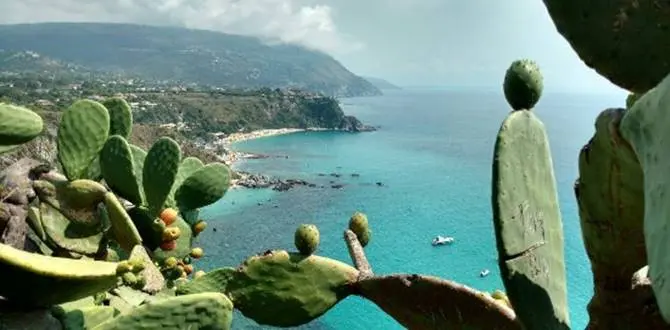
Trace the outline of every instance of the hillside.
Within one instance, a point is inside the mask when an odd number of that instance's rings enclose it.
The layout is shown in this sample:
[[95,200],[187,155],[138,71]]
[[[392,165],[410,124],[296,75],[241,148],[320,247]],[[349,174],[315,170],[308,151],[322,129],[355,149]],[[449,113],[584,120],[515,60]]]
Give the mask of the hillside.
[[393,84],[386,80],[380,78],[365,76],[362,77],[376,87],[381,90],[399,90],[402,89],[398,86]]
[[[45,59],[38,61],[41,69],[81,73],[94,72],[109,72],[123,76],[239,89],[278,88],[295,88],[331,96],[361,96],[381,94],[380,90],[368,81],[352,73],[329,55],[294,45],[266,45],[257,38],[173,27],[155,27],[126,24],[88,23],[41,23],[32,24],[0,25],[0,46],[7,54],[30,51]],[[14,59],[10,61],[0,61],[0,71],[27,71],[36,69],[28,65],[20,65],[36,62],[24,59]]]

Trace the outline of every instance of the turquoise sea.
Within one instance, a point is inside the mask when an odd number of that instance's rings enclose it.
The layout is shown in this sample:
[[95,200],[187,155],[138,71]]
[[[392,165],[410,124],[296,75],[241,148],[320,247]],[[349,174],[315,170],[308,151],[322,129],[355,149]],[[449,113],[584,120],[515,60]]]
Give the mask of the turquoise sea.
[[[249,160],[236,164],[238,169],[289,178],[301,178],[326,188],[297,187],[287,192],[239,189],[229,191],[222,200],[204,211],[211,227],[201,236],[200,241],[206,252],[204,267],[236,266],[247,256],[270,249],[293,249],[293,232],[300,223],[317,223],[321,232],[320,254],[351,263],[341,235],[352,213],[359,209],[368,215],[374,233],[366,252],[376,274],[419,273],[449,278],[481,290],[492,291],[502,287],[497,266],[490,202],[491,157],[496,134],[509,109],[500,91],[462,91],[404,90],[387,92],[385,96],[342,99],[344,111],[370,124],[382,126],[379,131],[368,133],[308,132],[254,140],[236,144],[235,149],[275,156],[267,159]],[[592,294],[591,272],[583,245],[572,184],[578,175],[577,160],[579,149],[591,138],[595,116],[605,108],[624,106],[625,95],[566,95],[548,93],[537,105],[536,112],[546,125],[550,139],[563,216],[572,328],[583,329],[588,320],[586,306]],[[340,303],[323,317],[300,328],[305,329],[403,329],[371,303],[351,296]],[[237,314],[233,329],[267,329]],[[434,247],[429,243],[437,235],[455,236],[456,242],[451,246]],[[490,269],[491,274],[484,278],[478,277],[481,269]],[[319,176],[318,173],[340,173],[342,177]],[[343,184],[343,189],[332,189],[330,181]]]

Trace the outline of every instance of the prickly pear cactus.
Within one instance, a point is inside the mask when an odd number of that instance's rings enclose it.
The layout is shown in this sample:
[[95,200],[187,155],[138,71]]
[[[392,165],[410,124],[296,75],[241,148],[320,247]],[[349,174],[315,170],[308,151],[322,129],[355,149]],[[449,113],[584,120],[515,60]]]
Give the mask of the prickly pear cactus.
[[667,147],[670,142],[670,131],[666,130],[670,122],[670,114],[667,110],[667,104],[670,104],[670,77],[666,77],[659,85],[648,92],[637,101],[634,106],[625,113],[620,125],[621,134],[630,144],[635,152],[642,168],[644,180],[644,231],[647,259],[649,266],[649,275],[655,296],[662,315],[666,322],[670,322],[670,285],[666,279],[670,277],[670,256],[667,252],[670,248],[670,205],[667,201],[667,197],[670,192],[670,156],[668,156]]
[[0,103],[0,153],[12,150],[22,144],[28,142],[38,136],[43,131],[43,122],[40,116],[28,109],[10,104]]
[[127,139],[130,135],[132,131],[132,125],[133,121],[131,107],[123,98],[113,97],[107,99],[102,103],[108,110],[110,117],[110,128],[109,135],[118,135]]
[[147,205],[152,214],[156,215],[163,209],[168,198],[178,172],[181,159],[181,150],[178,144],[170,138],[166,137],[162,137],[156,141],[148,152],[145,161],[143,173],[143,184]]
[[563,233],[550,150],[544,126],[531,111],[513,111],[504,121],[497,136],[494,153],[492,198],[494,222],[499,255],[499,262],[504,284],[518,317],[527,329],[569,329],[569,320],[566,289],[566,278],[563,253]]
[[137,178],[143,174],[136,172],[136,164],[131,147],[123,137],[119,135],[113,135],[109,137],[101,151],[100,156],[100,164],[102,176],[113,191],[123,198],[136,205],[141,205],[144,201],[143,191]]
[[248,258],[238,269],[226,268],[212,271],[177,288],[177,294],[189,294],[212,291],[224,292],[230,297],[237,309],[260,324],[283,327],[296,326],[307,323],[322,315],[342,299],[353,293],[353,286],[358,276],[358,271],[352,267],[338,261],[313,255],[307,256],[280,251],[272,251],[265,254]]
[[356,284],[358,289],[357,294],[373,302],[402,325],[409,329],[485,329],[498,330],[509,329],[522,330],[521,324],[517,322],[514,312],[506,305],[483,293],[462,285],[449,281],[427,276],[415,275],[392,275],[394,276],[375,277],[363,280]]
[[369,243],[371,236],[371,229],[370,231],[368,220],[366,215],[360,212],[355,212],[352,216],[349,221],[349,228],[357,237],[362,247],[364,247]]
[[594,69],[601,75],[620,87],[631,91],[643,93],[657,85],[670,71],[670,62],[666,61],[670,54],[670,45],[663,43],[659,45],[658,40],[669,40],[670,32],[666,27],[670,24],[670,18],[667,14],[670,9],[670,3],[665,1],[647,0],[614,1],[604,0],[543,0],[558,31],[569,43],[586,65]]
[[58,131],[57,142],[58,158],[68,179],[72,180],[86,178],[91,163],[95,159],[105,143],[109,133],[110,119],[107,109],[100,103],[90,100],[85,99],[77,101],[64,111],[62,117]]
[[97,326],[93,330],[100,330],[125,329],[129,330],[152,329],[171,329],[175,330],[186,329],[198,329],[227,330],[231,328],[233,303],[223,294],[211,292],[170,298],[143,305],[126,314],[117,317]]
[[221,163],[211,163],[194,171],[193,173],[184,179],[175,193],[175,198],[178,208],[185,210],[192,210],[209,205],[219,200],[226,192],[230,184],[230,175],[228,167]]
[[642,169],[632,148],[620,135],[618,127],[625,110],[621,109],[608,109],[601,113],[595,121],[595,134],[589,143],[582,149],[579,159],[580,176],[575,188],[579,206],[582,230],[588,255],[591,260],[596,282],[605,280],[611,289],[618,282],[621,290],[630,287],[630,275],[647,264],[644,242],[643,226],[644,208],[643,179]]
[[79,260],[46,256],[16,249],[4,244],[0,244],[0,273],[7,279],[11,279],[11,285],[0,285],[0,295],[14,304],[33,306],[49,306],[79,299],[110,289],[117,285],[117,263],[99,261]]

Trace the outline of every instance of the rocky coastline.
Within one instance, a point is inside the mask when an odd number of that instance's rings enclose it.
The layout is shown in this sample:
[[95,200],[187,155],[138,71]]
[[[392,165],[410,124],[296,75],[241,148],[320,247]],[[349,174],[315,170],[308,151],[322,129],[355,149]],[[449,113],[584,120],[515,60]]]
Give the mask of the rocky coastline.
[[[277,191],[286,191],[296,187],[323,188],[342,189],[348,184],[337,180],[345,175],[337,172],[327,173],[317,173],[315,177],[330,177],[330,180],[318,180],[320,183],[311,182],[301,179],[283,179],[260,174],[234,170],[234,165],[241,160],[248,159],[258,159],[276,157],[289,157],[285,156],[255,154],[237,151],[232,148],[232,144],[244,141],[261,138],[310,131],[333,131],[333,129],[313,128],[304,129],[294,128],[283,128],[279,129],[266,129],[243,133],[233,133],[219,140],[218,143],[225,150],[225,154],[221,157],[224,162],[233,169],[235,173],[234,178],[231,183],[231,189],[241,188],[256,189],[271,189]],[[360,174],[356,173],[351,173],[347,175],[352,178],[360,178]],[[366,126],[366,131],[376,131],[377,127]],[[382,182],[374,182],[367,185],[385,186]],[[346,131],[343,129],[336,129],[336,131]],[[367,183],[359,182],[359,184],[365,185]]]

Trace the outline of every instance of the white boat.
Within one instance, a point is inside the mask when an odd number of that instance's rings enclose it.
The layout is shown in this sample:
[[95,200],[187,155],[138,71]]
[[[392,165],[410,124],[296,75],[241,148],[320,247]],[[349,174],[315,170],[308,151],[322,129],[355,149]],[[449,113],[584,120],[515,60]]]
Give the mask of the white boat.
[[449,244],[453,243],[455,239],[452,237],[446,236],[448,237],[438,236],[432,240],[432,245],[435,246]]
[[480,277],[485,277],[489,275],[490,271],[487,269],[485,269],[480,272]]

